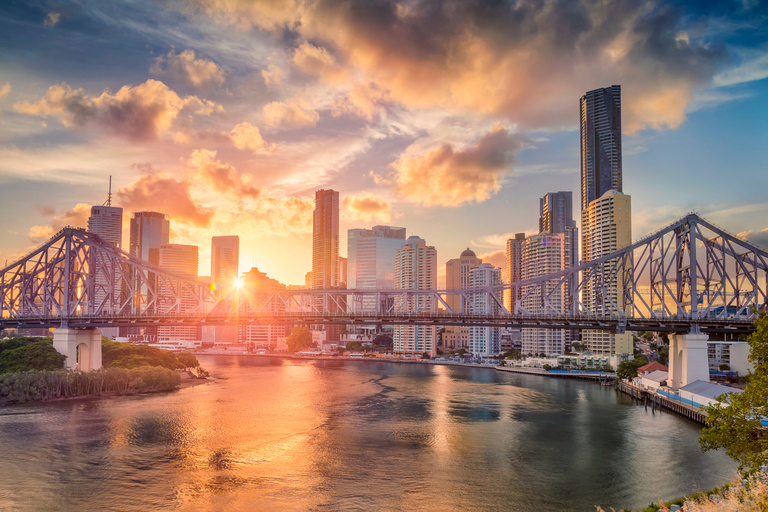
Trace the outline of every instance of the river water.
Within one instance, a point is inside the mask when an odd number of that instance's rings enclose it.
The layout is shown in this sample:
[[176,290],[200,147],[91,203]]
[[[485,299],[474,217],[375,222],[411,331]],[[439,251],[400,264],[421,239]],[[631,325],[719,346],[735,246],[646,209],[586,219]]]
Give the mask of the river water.
[[478,510],[532,511],[595,510],[595,506],[641,508],[660,498],[668,499],[721,485],[736,477],[736,465],[722,453],[699,451],[697,425],[668,413],[652,413],[611,389],[593,383],[498,372],[489,369],[354,361],[302,361],[242,356],[205,356],[199,358],[216,380],[165,394],[95,400],[28,404],[0,407],[0,510],[148,511],[153,510],[227,511],[382,510],[423,511]]

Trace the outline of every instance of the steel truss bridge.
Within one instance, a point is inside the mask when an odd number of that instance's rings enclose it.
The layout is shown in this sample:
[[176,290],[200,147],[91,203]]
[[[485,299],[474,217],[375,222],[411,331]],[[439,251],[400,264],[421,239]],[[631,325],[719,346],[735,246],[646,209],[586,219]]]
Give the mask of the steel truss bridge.
[[194,277],[175,274],[113,247],[91,233],[68,226],[42,246],[0,271],[0,327],[95,327],[248,324],[321,324],[454,325],[606,330],[616,332],[649,330],[684,333],[751,333],[755,316],[768,305],[768,253],[722,230],[694,214],[689,215],[623,249],[572,268],[500,286],[477,289],[444,290],[269,290],[210,285]]

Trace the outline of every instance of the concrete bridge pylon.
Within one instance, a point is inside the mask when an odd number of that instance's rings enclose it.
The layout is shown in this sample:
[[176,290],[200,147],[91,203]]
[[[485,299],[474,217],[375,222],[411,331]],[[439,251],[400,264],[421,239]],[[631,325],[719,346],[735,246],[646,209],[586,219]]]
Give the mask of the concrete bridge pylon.
[[58,328],[53,330],[53,346],[60,353],[66,356],[65,367],[68,369],[86,371],[95,370],[101,368],[102,364],[101,335],[101,330],[93,328],[78,329],[66,328]]
[[707,346],[709,338],[708,334],[694,333],[686,334],[670,334],[669,339],[670,344],[669,351],[669,376],[668,383],[670,387],[677,389],[697,380],[709,382],[709,368]]

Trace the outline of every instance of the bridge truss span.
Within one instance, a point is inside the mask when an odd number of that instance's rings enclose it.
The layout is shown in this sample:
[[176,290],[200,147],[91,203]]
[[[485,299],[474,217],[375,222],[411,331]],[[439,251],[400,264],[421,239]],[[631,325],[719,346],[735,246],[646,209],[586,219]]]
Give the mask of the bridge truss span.
[[[479,289],[447,290],[273,290],[238,288],[174,274],[110,246],[97,236],[76,228],[66,228],[30,254],[0,271],[0,327],[70,325],[75,326],[172,325],[250,323],[296,323],[482,325],[560,329],[645,330],[676,332],[750,332],[756,312],[765,309],[768,302],[768,253],[691,214],[624,249],[563,271],[505,285]],[[477,304],[493,304],[494,315],[487,315]],[[459,304],[454,311],[448,303]]]

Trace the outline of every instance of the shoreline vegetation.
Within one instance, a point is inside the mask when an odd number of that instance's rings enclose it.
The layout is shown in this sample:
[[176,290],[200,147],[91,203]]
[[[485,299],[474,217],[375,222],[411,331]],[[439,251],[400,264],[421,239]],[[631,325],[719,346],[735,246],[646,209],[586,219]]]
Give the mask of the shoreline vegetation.
[[53,347],[51,338],[25,337],[14,337],[0,341],[0,405],[81,398],[104,398],[118,396],[172,391],[180,387],[206,381],[210,374],[200,366],[196,357],[189,352],[174,353],[151,347],[114,342],[102,337],[102,368],[90,371],[64,369],[65,357],[57,352]]

